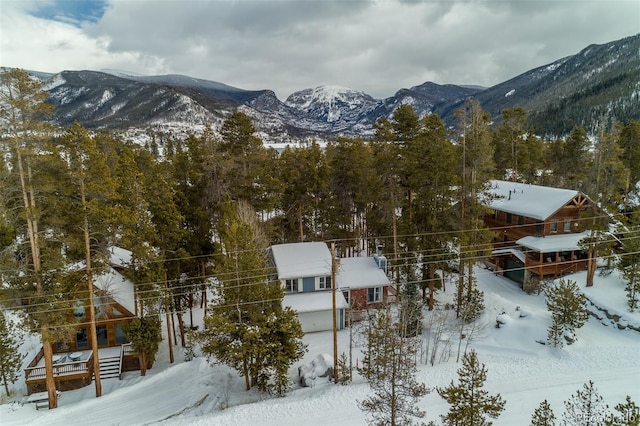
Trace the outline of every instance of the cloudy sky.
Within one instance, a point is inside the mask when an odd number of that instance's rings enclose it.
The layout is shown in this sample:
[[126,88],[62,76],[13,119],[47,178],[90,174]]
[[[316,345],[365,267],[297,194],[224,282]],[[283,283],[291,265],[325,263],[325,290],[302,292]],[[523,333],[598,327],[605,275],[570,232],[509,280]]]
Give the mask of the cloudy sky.
[[392,96],[399,88],[415,86],[426,81],[491,86],[534,68],[575,53],[593,43],[600,44],[640,33],[640,0],[469,0],[465,1],[383,0],[212,0],[0,0],[0,65],[49,72],[85,69],[115,69],[148,75],[163,74],[182,74],[221,82],[245,89],[273,89],[282,101],[294,91],[321,85],[337,85],[363,91],[377,98]]

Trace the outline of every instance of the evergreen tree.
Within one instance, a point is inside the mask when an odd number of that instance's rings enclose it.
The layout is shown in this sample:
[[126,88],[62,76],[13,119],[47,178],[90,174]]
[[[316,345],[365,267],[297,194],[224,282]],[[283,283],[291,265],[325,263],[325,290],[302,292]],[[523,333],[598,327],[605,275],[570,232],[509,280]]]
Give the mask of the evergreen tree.
[[407,262],[415,273],[420,275],[416,278],[422,287],[424,300],[427,288],[429,289],[428,304],[429,310],[433,310],[435,301],[435,288],[439,281],[436,276],[436,269],[443,269],[446,261],[451,258],[450,248],[454,237],[454,233],[455,223],[452,219],[452,206],[455,202],[455,192],[454,187],[459,181],[459,177],[456,173],[456,149],[449,139],[443,122],[437,114],[431,114],[423,118],[418,136],[406,144],[404,151],[407,186],[411,194],[408,210],[410,225],[402,231],[410,234],[407,238],[409,245],[415,245],[414,261]]
[[562,348],[564,344],[563,331],[563,327],[559,324],[555,318],[552,318],[552,323],[547,330],[547,343],[551,346],[555,347]]
[[484,364],[480,365],[475,351],[471,350],[463,356],[463,366],[458,370],[459,382],[456,386],[453,382],[445,388],[437,388],[437,393],[451,405],[448,414],[440,416],[446,426],[488,426],[493,423],[486,420],[487,416],[494,419],[498,417],[504,409],[506,403],[499,394],[492,396],[483,388],[487,372]]
[[0,378],[4,386],[7,397],[10,396],[9,383],[14,383],[20,377],[19,373],[22,365],[22,357],[18,349],[20,344],[19,337],[15,332],[16,328],[14,323],[7,320],[2,309],[0,307]]
[[602,424],[607,414],[607,407],[604,403],[602,396],[599,395],[592,380],[583,384],[583,389],[578,391],[568,400],[564,401],[565,410],[563,414],[563,425],[568,426],[597,426]]
[[287,146],[281,155],[278,163],[279,181],[287,183],[282,185],[279,208],[283,212],[282,221],[280,226],[279,239],[283,242],[298,241],[303,242],[310,238],[322,237],[328,220],[328,211],[326,203],[328,201],[330,174],[325,153],[317,143],[313,142],[309,146],[296,148]]
[[609,229],[612,219],[616,217],[620,207],[623,203],[623,197],[625,193],[625,186],[629,171],[622,162],[622,151],[617,142],[616,137],[612,134],[602,131],[594,143],[593,158],[588,175],[582,185],[583,192],[590,196],[592,201],[582,213],[589,220],[581,221],[583,227],[590,231],[589,237],[584,240],[582,245],[587,254],[587,286],[593,286],[597,260],[598,256],[607,256],[612,254],[615,241],[609,237]]
[[145,376],[147,368],[154,363],[156,354],[157,354],[160,342],[162,341],[160,320],[157,314],[155,315],[152,314],[134,318],[132,320],[122,324],[122,329],[131,344],[134,351],[139,357],[140,363],[141,376]]
[[540,403],[540,404],[535,410],[532,416],[531,422],[531,426],[555,426],[555,422],[556,418],[554,413],[550,405],[546,399]]
[[495,131],[492,136],[494,152],[494,159],[496,167],[496,177],[499,179],[507,179],[515,181],[520,181],[522,173],[521,171],[527,169],[527,152],[525,148],[525,125],[527,117],[527,112],[520,106],[509,109],[502,110],[502,123]]
[[271,274],[268,256],[268,241],[253,209],[245,201],[225,204],[218,226],[223,254],[217,259],[216,274],[219,281],[216,298],[210,305],[204,320],[206,328],[198,335],[202,341],[202,351],[206,355],[230,366],[244,376],[247,391],[254,386],[261,390],[270,390],[279,395],[284,395],[289,387],[287,376],[288,368],[303,355],[306,349],[301,340],[303,333],[294,311],[281,307],[285,291],[279,283],[270,281]]
[[65,337],[74,324],[62,313],[71,305],[59,296],[64,293],[64,283],[60,247],[53,241],[45,241],[45,236],[40,235],[42,214],[41,196],[51,195],[54,191],[44,191],[45,186],[51,186],[51,181],[43,181],[43,175],[33,173],[41,166],[46,169],[49,164],[38,164],[42,159],[42,147],[47,128],[44,120],[52,113],[53,106],[45,101],[48,96],[38,81],[34,80],[23,70],[2,68],[0,72],[0,102],[3,106],[0,110],[0,129],[9,148],[8,160],[11,164],[12,180],[16,182],[17,196],[4,199],[15,212],[17,238],[29,246],[28,251],[20,247],[15,276],[9,279],[14,287],[19,287],[23,297],[33,307],[49,304],[57,309],[45,311],[29,308],[25,310],[28,327],[40,330],[44,353],[47,391],[50,409],[57,407],[57,396],[53,374],[53,343]]
[[633,401],[629,395],[627,395],[624,403],[617,404],[615,407],[615,412],[610,413],[605,420],[605,426],[640,426],[640,407]]
[[55,200],[56,207],[67,214],[61,217],[58,222],[64,233],[65,247],[64,251],[69,264],[84,262],[85,296],[83,302],[86,306],[88,314],[88,325],[91,344],[94,354],[93,361],[96,396],[101,396],[102,392],[99,370],[98,342],[95,323],[95,309],[93,297],[93,270],[105,263],[107,256],[106,251],[109,244],[108,238],[116,224],[117,209],[114,205],[116,184],[112,176],[104,153],[99,150],[96,139],[76,122],[72,127],[68,128],[62,136],[54,141],[54,145],[50,154],[63,164],[60,168],[59,198]]
[[275,206],[275,202],[273,198],[274,190],[274,178],[278,175],[268,167],[273,163],[273,152],[269,153],[264,147],[260,138],[256,136],[256,130],[248,116],[238,111],[226,118],[220,130],[221,139],[214,147],[216,156],[215,161],[209,164],[215,174],[212,184],[215,189],[216,199],[218,206],[224,202],[227,196],[235,200],[247,200],[257,212],[272,211]]
[[351,377],[351,373],[348,360],[346,353],[342,352],[338,360],[338,372],[337,376],[338,378],[337,382],[342,385],[346,385],[350,383],[352,379]]
[[418,400],[428,393],[426,386],[415,379],[417,342],[411,338],[402,337],[397,326],[393,321],[391,313],[387,308],[375,312],[369,321],[369,326],[366,331],[367,347],[365,351],[362,372],[372,390],[372,395],[359,403],[360,408],[371,417],[371,424],[382,426],[408,425],[413,424],[413,418],[423,418],[425,413],[416,406]]
[[623,126],[619,133],[618,142],[623,151],[622,156],[622,161],[629,171],[629,176],[628,174],[625,193],[628,201],[629,192],[633,192],[638,182],[640,182],[640,121],[636,120],[631,120]]
[[482,110],[478,101],[468,101],[462,109],[456,111],[460,135],[458,143],[460,166],[459,171],[461,178],[459,189],[457,209],[459,254],[459,278],[457,292],[457,317],[461,315],[464,294],[471,295],[475,283],[473,268],[476,262],[491,250],[491,244],[494,234],[484,227],[483,218],[487,210],[484,200],[488,199],[489,181],[493,175],[494,166],[493,155],[488,128],[489,114]]
[[622,273],[626,283],[625,288],[629,310],[632,312],[640,306],[640,227],[633,227],[623,235],[622,244],[622,249],[617,266]]
[[559,177],[559,186],[571,189],[580,190],[584,190],[583,185],[588,177],[588,171],[592,166],[593,156],[590,150],[591,143],[585,130],[581,127],[576,126],[562,145],[562,153],[560,161],[558,165],[558,169],[554,170],[554,174]]
[[579,290],[575,281],[561,279],[556,285],[545,288],[546,305],[552,317],[552,327],[558,327],[557,332],[572,340],[576,329],[581,328],[588,319],[588,312],[584,306],[586,298]]
[[338,248],[344,256],[352,256],[362,250],[361,244],[367,237],[366,219],[372,206],[372,191],[374,179],[374,173],[371,165],[372,161],[371,149],[361,138],[352,138],[340,137],[334,142],[329,144],[326,149],[326,156],[330,171],[328,208],[329,214],[327,218],[330,225],[328,233],[324,238],[342,240]]

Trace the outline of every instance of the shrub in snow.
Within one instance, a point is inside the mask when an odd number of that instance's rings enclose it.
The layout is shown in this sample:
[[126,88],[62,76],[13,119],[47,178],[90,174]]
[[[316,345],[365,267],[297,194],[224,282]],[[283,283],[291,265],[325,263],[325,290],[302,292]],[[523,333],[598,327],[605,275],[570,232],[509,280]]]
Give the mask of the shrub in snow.
[[510,321],[511,323],[511,318],[506,313],[502,313],[496,317],[496,328],[500,328],[500,326],[508,324]]
[[298,368],[298,372],[300,383],[303,387],[313,387],[315,380],[319,377],[333,377],[334,370],[333,367],[334,361],[333,357],[327,354],[321,354],[309,363],[303,365]]
[[555,415],[548,401],[546,399],[540,403],[540,404],[533,413],[531,421],[531,426],[555,426]]
[[581,328],[588,319],[588,311],[584,306],[586,298],[579,290],[578,286],[574,281],[566,280],[561,280],[554,286],[548,287],[545,291],[547,309],[550,311],[552,318],[552,326],[548,329],[549,335],[548,342],[554,346],[561,346],[558,344],[559,336],[563,335],[568,337],[567,341],[572,344],[575,339],[575,330]]
[[599,395],[593,381],[583,384],[583,389],[578,391],[568,400],[564,401],[565,411],[563,414],[563,424],[569,426],[592,426],[601,425],[603,421],[607,416],[608,407],[604,402],[602,396]]

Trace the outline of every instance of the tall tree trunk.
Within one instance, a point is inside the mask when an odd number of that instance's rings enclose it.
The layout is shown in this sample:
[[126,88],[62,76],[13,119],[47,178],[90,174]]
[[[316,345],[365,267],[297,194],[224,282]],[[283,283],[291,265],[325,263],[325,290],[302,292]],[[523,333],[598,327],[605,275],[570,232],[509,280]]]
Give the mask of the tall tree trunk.
[[84,183],[84,179],[80,179],[81,200],[84,214],[83,223],[85,250],[86,274],[89,298],[89,325],[92,344],[94,376],[96,397],[100,397],[102,393],[100,374],[99,352],[97,338],[97,332],[96,328],[93,284],[91,265],[90,238],[86,198]]
[[[20,147],[16,146],[17,161],[19,177],[21,184],[22,194],[29,237],[34,273],[36,280],[36,292],[39,297],[43,296],[43,289],[41,273],[40,250],[39,242],[38,225],[35,215],[35,200],[33,189],[30,184],[31,180],[30,167],[29,169],[28,180],[24,169],[22,156]],[[57,408],[57,395],[53,373],[53,350],[49,338],[49,328],[47,323],[43,321],[40,328],[45,362],[45,384],[47,389],[49,405],[49,409]]]

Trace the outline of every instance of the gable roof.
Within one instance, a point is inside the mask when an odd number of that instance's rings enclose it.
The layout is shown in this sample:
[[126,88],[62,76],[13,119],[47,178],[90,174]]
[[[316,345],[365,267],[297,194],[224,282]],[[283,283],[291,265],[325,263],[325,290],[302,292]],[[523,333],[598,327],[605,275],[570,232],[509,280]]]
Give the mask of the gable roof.
[[106,271],[98,275],[94,276],[94,286],[104,292],[120,305],[131,313],[135,313],[134,284],[110,266]]
[[490,201],[489,206],[492,209],[544,221],[581,193],[579,191],[535,185],[497,180],[490,180],[491,186],[490,191],[496,198]]
[[385,286],[390,284],[389,280],[384,271],[379,268],[373,257],[351,257],[349,258],[341,258],[338,273],[336,274],[337,288],[343,289],[346,288],[353,288],[351,289]]
[[290,279],[307,277],[330,276],[332,259],[330,251],[327,245],[321,242],[304,242],[300,243],[281,244],[272,246],[271,251],[278,275],[278,279]]

